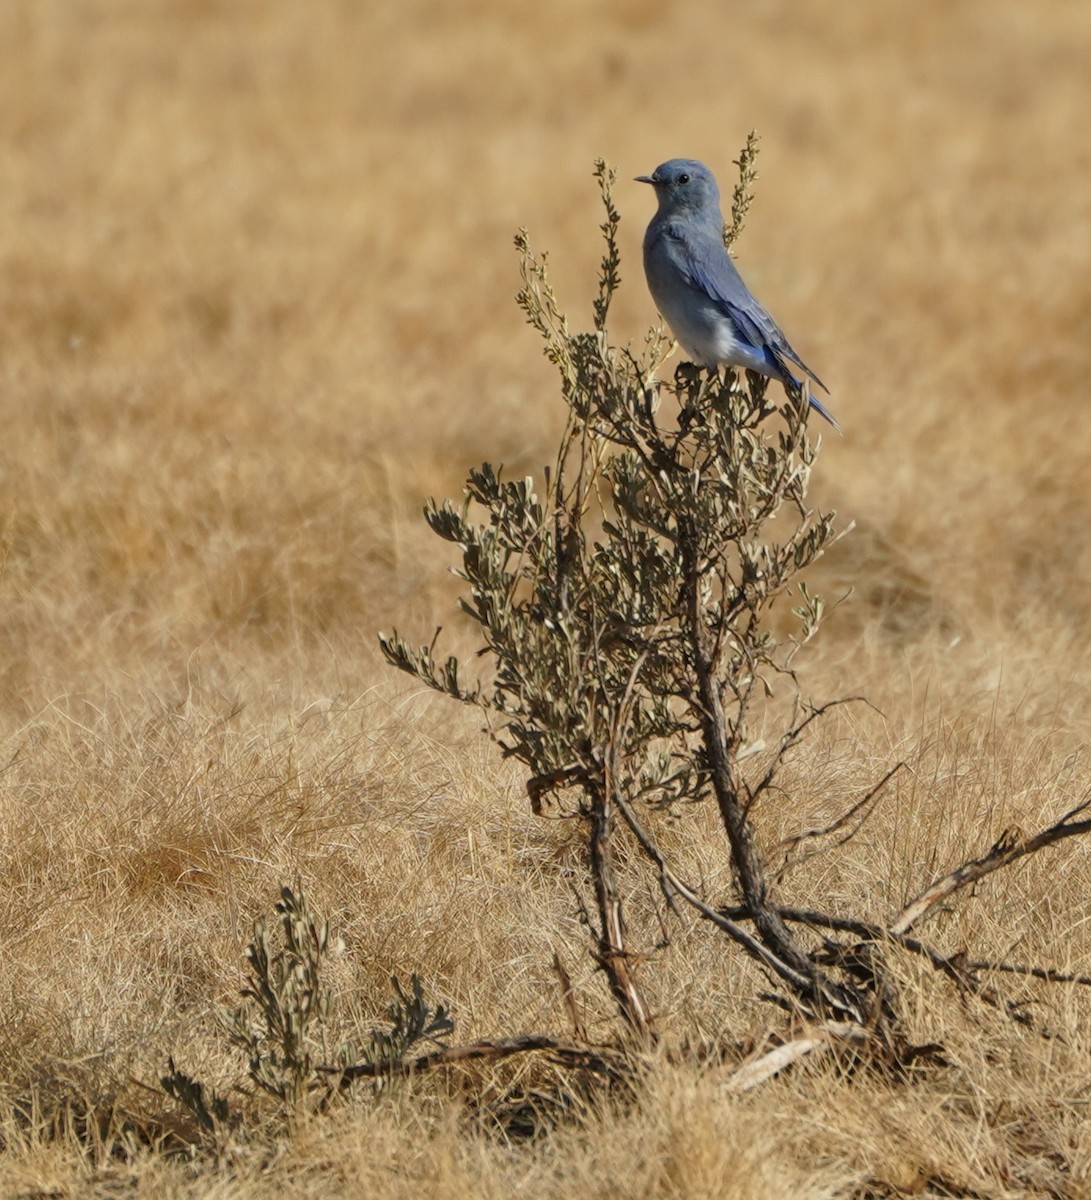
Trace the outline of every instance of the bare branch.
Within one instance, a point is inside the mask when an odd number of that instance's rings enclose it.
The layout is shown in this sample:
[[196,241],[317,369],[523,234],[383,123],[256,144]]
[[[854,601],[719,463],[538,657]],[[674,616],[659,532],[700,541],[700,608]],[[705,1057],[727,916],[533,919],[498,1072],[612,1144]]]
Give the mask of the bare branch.
[[[850,933],[872,942],[888,941],[910,952],[925,958],[935,969],[948,976],[960,989],[975,995],[991,1006],[1003,1012],[1016,1022],[1035,1031],[1044,1038],[1051,1039],[1056,1036],[1052,1031],[1038,1027],[1021,1005],[1007,998],[977,977],[975,970],[995,968],[995,964],[972,964],[961,954],[947,955],[919,939],[896,933],[881,925],[851,918],[840,917],[814,910],[780,907],[779,914],[784,921]],[[736,906],[719,911],[725,916],[738,920],[752,919],[745,907]]]
[[1074,822],[1073,817],[1087,810],[1091,803],[1089,799],[1076,806],[1053,825],[1029,837],[1022,837],[1017,830],[1006,830],[990,850],[980,858],[967,862],[935,881],[899,913],[888,927],[894,936],[906,933],[947,898],[963,888],[1008,865],[1043,848],[1069,838],[1091,832],[1091,818]]
[[605,973],[621,1014],[633,1031],[643,1040],[655,1040],[655,1022],[630,969],[630,955],[626,947],[626,932],[614,872],[614,847],[612,835],[612,806],[608,786],[602,786],[592,797],[590,820],[589,850],[592,879],[601,926],[597,958]]
[[[703,917],[727,934],[753,958],[786,982],[801,996],[812,995],[815,991],[815,981],[806,973],[798,970],[761,941],[750,934],[734,920],[709,905],[671,870],[661,852],[636,817],[629,805],[619,796],[615,796],[615,805],[647,856],[654,862],[659,871],[663,891],[669,902],[676,895],[681,897]],[[858,1019],[859,1014],[847,1005],[844,997],[835,992],[822,990],[822,998],[836,1010]],[[749,918],[749,909],[742,912]]]

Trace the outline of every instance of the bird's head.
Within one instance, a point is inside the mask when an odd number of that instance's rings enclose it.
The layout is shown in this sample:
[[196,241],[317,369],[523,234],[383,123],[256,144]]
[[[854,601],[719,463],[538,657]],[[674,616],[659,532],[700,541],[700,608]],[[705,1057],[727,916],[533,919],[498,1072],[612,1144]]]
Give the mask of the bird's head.
[[655,190],[661,213],[678,214],[689,212],[718,214],[720,197],[718,186],[712,172],[700,161],[689,159],[672,159],[658,166],[651,175],[635,177],[637,181],[651,184]]

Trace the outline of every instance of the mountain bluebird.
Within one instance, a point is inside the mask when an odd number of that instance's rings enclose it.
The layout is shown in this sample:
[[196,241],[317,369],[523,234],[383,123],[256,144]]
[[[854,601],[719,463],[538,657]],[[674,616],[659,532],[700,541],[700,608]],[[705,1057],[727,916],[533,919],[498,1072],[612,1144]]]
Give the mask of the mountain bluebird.
[[[747,368],[797,390],[803,385],[794,368],[828,393],[828,389],[792,348],[780,328],[748,290],[725,247],[718,185],[710,170],[697,160],[673,159],[658,166],[652,175],[636,179],[654,186],[659,206],[647,229],[643,246],[646,277],[655,304],[685,352],[699,364],[711,368],[723,365]],[[811,394],[810,404],[837,429],[832,414]]]

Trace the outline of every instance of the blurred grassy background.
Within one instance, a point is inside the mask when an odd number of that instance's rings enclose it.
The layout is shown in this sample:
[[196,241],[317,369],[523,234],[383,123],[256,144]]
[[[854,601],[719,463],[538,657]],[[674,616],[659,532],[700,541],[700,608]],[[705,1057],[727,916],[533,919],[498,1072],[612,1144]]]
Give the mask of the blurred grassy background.
[[[554,925],[572,916],[547,886],[555,848],[467,720],[407,694],[377,656],[374,633],[393,624],[425,640],[452,617],[448,559],[418,518],[426,495],[456,495],[467,466],[484,459],[538,474],[564,421],[550,370],[515,306],[514,229],[527,224],[572,317],[587,321],[599,247],[592,161],[601,155],[619,169],[624,285],[612,318],[614,340],[638,339],[654,318],[638,254],[653,198],[630,178],[677,154],[708,161],[729,193],[737,153],[751,127],[763,136],[757,198],[739,248],[743,275],[829,385],[845,437],[826,436],[813,495],[857,527],[822,564],[821,590],[855,595],[833,613],[804,670],[814,695],[865,691],[886,717],[820,733],[797,781],[799,806],[850,793],[867,773],[913,753],[932,772],[836,885],[893,904],[933,868],[1010,819],[1031,821],[1080,790],[1069,755],[1088,740],[1091,690],[1091,407],[1091,7],[1071,0],[926,0],[910,5],[792,0],[527,4],[255,0],[8,0],[0,9],[0,638],[0,722],[9,770],[3,775],[6,1077],[19,1084],[91,1055],[108,1078],[151,1077],[181,1036],[177,1007],[231,996],[249,921],[277,882],[300,870],[353,929],[374,980],[424,961],[485,1032],[564,1015],[540,990]],[[467,879],[530,907],[518,936],[455,885]],[[1066,918],[1040,936],[1079,959]],[[551,900],[524,895],[526,863]],[[1067,903],[1087,906],[1086,884],[1074,873]]]
[[416,511],[425,493],[457,491],[466,464],[485,458],[539,471],[562,419],[549,371],[511,301],[516,281],[509,236],[522,223],[553,256],[558,287],[574,314],[585,310],[598,250],[591,161],[600,154],[619,167],[627,286],[614,316],[615,339],[638,337],[655,316],[643,284],[638,247],[652,199],[627,179],[675,153],[703,157],[727,181],[748,128],[763,134],[758,196],[740,252],[747,280],[831,384],[847,437],[827,440],[818,493],[861,527],[839,562],[866,602],[897,608],[884,622],[915,637],[941,614],[993,642],[1014,632],[1082,655],[1091,600],[1084,502],[1091,488],[1091,410],[1083,401],[1091,356],[1091,146],[1085,132],[1091,20],[1082,4],[928,3],[891,9],[862,4],[651,5],[401,5],[34,0],[1,11],[0,365],[9,423],[3,449],[5,710],[17,720],[55,696],[96,684],[105,667],[167,687],[199,646],[213,660],[229,646],[252,670],[290,643],[323,638],[328,653],[306,647],[307,673],[329,671],[329,648],[369,657],[372,630],[407,610],[427,620],[436,559],[422,559]]

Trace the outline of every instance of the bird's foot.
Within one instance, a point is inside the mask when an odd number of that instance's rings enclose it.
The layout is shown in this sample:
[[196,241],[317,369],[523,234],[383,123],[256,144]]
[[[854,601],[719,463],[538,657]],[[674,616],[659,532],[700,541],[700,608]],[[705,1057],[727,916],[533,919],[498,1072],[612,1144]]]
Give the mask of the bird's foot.
[[676,385],[686,386],[694,382],[700,377],[701,373],[704,369],[701,365],[690,361],[685,361],[678,364],[675,371],[675,379]]

